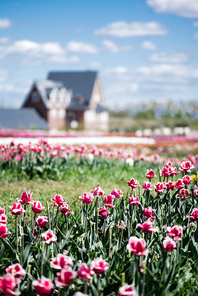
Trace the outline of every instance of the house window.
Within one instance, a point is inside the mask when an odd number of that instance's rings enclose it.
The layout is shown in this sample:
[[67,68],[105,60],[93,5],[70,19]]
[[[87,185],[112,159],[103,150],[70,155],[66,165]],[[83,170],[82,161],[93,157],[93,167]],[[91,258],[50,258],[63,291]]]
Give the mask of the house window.
[[39,96],[39,95],[37,91],[34,91],[32,94],[31,99],[33,103],[38,103],[40,99]]

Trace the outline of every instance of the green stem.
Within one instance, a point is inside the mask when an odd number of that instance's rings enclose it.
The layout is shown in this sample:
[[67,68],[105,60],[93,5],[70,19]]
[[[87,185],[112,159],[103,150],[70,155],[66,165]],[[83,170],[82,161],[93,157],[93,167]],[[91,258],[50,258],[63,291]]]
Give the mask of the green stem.
[[87,224],[88,210],[88,205],[86,205],[85,208],[86,212],[85,221],[85,236],[87,236]]
[[16,241],[17,255],[18,253],[18,217],[16,214],[15,218],[16,230]]

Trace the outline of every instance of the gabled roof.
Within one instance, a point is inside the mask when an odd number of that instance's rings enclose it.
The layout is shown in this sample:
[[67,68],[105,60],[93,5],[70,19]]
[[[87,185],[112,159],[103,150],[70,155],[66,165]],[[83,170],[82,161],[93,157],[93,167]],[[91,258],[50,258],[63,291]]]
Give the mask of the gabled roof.
[[10,129],[32,129],[32,128],[44,130],[49,129],[49,127],[45,119],[44,119],[39,115],[35,109],[31,108],[22,108],[24,109],[19,109],[15,110],[11,109],[0,109],[0,126],[1,128]]
[[51,79],[50,80],[62,82],[66,88],[67,89],[72,89],[73,93],[73,98],[81,97],[82,96],[86,102],[90,101],[94,85],[94,83],[97,77],[97,72],[95,71],[85,71],[83,72],[50,72],[48,75],[47,79]]
[[49,108],[49,100],[48,98],[51,91],[54,87],[57,87],[59,89],[63,87],[64,86],[62,82],[58,81],[46,80],[38,80],[34,82],[31,89],[26,98],[22,106],[22,108],[24,107],[26,102],[29,97],[30,94],[35,87],[38,91],[42,99],[44,104],[45,104],[46,108]]

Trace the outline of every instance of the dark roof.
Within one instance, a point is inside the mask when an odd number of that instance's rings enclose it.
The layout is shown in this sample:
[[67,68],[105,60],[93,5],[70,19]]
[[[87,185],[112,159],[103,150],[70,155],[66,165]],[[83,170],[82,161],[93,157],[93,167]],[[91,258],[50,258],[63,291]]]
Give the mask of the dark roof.
[[76,98],[81,96],[83,97],[85,101],[89,102],[90,101],[95,81],[97,76],[97,72],[95,71],[87,71],[83,72],[50,72],[48,75],[47,79],[51,79],[50,80],[62,82],[66,88],[67,89],[71,89],[73,92],[73,98]]
[[23,109],[14,110],[10,109],[0,109],[0,126],[1,128],[10,129],[32,129],[32,128],[44,130],[49,128],[49,127],[45,119],[44,119],[39,115],[35,109],[31,108],[25,108]]

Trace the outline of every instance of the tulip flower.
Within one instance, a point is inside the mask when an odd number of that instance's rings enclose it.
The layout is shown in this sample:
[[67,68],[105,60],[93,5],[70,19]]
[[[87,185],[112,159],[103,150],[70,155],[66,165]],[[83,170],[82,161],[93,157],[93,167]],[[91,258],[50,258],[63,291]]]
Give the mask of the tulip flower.
[[76,293],[72,296],[89,296],[86,294],[84,294],[80,292],[74,292]]
[[87,205],[92,203],[93,201],[93,194],[92,193],[88,193],[84,192],[83,195],[84,196],[80,196],[78,197],[82,200],[83,204]]
[[99,275],[99,274],[103,274],[107,269],[108,271],[109,265],[106,261],[101,258],[98,258],[94,259],[92,262],[91,260],[90,267],[95,273]]
[[5,214],[5,209],[0,207],[0,215]]
[[106,219],[108,216],[110,212],[105,208],[107,207],[101,207],[99,210],[99,214],[102,218]]
[[71,257],[63,255],[64,254],[59,254],[55,257],[57,258],[52,258],[50,263],[50,267],[55,269],[60,270],[66,266],[71,266],[73,265],[73,261],[72,261]]
[[0,214],[0,223],[5,224],[6,224],[7,220],[8,217],[6,215],[2,214],[1,216]]
[[68,215],[73,214],[75,213],[72,211],[69,212],[69,207],[67,203],[66,202],[62,202],[64,203],[60,206],[60,210],[62,214],[70,216]]
[[190,176],[186,175],[182,178],[184,184],[187,185],[189,185],[190,184],[192,180]]
[[111,208],[116,206],[111,204],[113,203],[113,202],[115,198],[115,196],[111,194],[107,195],[109,196],[105,196],[104,203],[106,206],[106,207]]
[[16,291],[17,286],[20,281],[10,273],[6,273],[3,277],[0,277],[0,293],[2,292],[4,294],[8,296],[13,296],[22,294],[19,292],[21,291]]
[[140,203],[138,199],[138,196],[134,197],[133,196],[129,197],[129,204],[133,206],[137,206],[141,204]]
[[47,277],[42,276],[41,279],[35,280],[34,279],[33,284],[36,294],[42,296],[46,296],[50,295],[53,289],[54,289],[54,285],[51,280],[52,279],[45,278]]
[[153,223],[149,220],[146,221],[142,224],[138,223],[140,224],[136,224],[138,225],[136,226],[141,228],[143,232],[148,233],[152,233],[153,231],[153,233],[157,232],[157,229],[153,227]]
[[134,189],[135,187],[136,189],[138,185],[138,181],[137,181],[133,178],[129,181],[127,181],[127,183],[129,186],[130,187]]
[[148,249],[144,248],[146,247],[146,241],[142,238],[138,238],[134,236],[132,236],[131,238],[130,236],[127,246],[127,250],[133,253],[133,254],[138,256],[139,257],[144,255],[147,256],[148,254]]
[[47,244],[51,244],[51,243],[56,241],[57,239],[56,234],[55,236],[52,230],[49,230],[43,233],[41,234],[43,235],[41,235],[43,239]]
[[178,189],[180,189],[184,188],[184,183],[182,179],[178,179],[175,183],[175,187]]
[[92,267],[87,267],[87,265],[85,264],[81,264],[81,265],[78,270],[78,277],[88,282],[89,281],[91,280],[94,273],[94,271],[90,268]]
[[71,267],[69,266],[65,266],[61,271],[57,273],[57,278],[55,278],[55,282],[56,286],[61,288],[65,288],[72,283],[73,279],[77,276],[77,273],[73,271]]
[[60,195],[55,195],[54,198],[51,199],[52,202],[53,200],[54,206],[61,206],[63,204],[64,200],[62,196]]
[[28,194],[26,191],[24,191],[21,196],[22,197],[15,199],[18,201],[23,205],[27,205],[28,204],[33,203],[33,200],[31,199],[32,193],[29,192]]
[[123,286],[119,288],[118,292],[118,296],[137,296],[137,293],[135,288],[131,285],[128,285],[127,284],[123,285]]
[[169,190],[174,190],[175,188],[175,182],[169,181],[170,182],[166,183],[166,188]]
[[155,192],[160,193],[164,192],[166,188],[164,181],[163,183],[159,182],[158,183],[154,185],[155,189]]
[[111,193],[111,195],[113,195],[117,198],[118,198],[122,195],[122,191],[120,189],[116,189],[116,187]]
[[100,196],[104,195],[104,191],[99,187],[95,188],[96,189],[90,192],[95,196]]
[[19,215],[25,212],[26,211],[22,208],[20,203],[14,203],[13,206],[9,206],[10,210],[13,215]]
[[189,218],[195,221],[198,221],[198,208],[194,208],[190,216],[187,216],[187,218]]
[[182,236],[183,228],[184,227],[176,225],[174,226],[171,228],[172,227],[167,227],[168,234],[167,232],[167,234],[168,236],[173,238],[176,242],[180,241]]
[[146,171],[148,172],[144,175],[149,179],[153,179],[152,178],[156,177],[156,176],[153,170],[151,169]]
[[189,199],[190,198],[190,194],[188,190],[186,189],[182,189],[180,192],[180,194],[177,194],[176,197],[181,199],[185,198],[183,199]]
[[151,187],[151,183],[149,182],[144,182],[143,187],[143,189],[147,191],[151,191],[152,190]]
[[0,224],[0,238],[5,238],[9,235],[12,233],[8,232],[6,225],[2,224]]
[[183,161],[181,164],[179,169],[181,173],[183,173],[190,172],[193,167],[194,169],[194,165],[190,162],[192,161]]
[[126,227],[125,223],[123,223],[125,222],[121,220],[120,225],[119,224],[115,226],[119,229],[125,229]]
[[164,252],[171,252],[175,249],[176,245],[175,241],[171,238],[170,237],[166,237],[163,242],[162,245],[162,247],[161,247]]
[[38,218],[36,220],[36,226],[40,228],[43,228],[47,225],[48,221],[46,216],[38,216]]
[[21,265],[17,263],[17,264],[10,265],[10,266],[6,268],[6,273],[8,273],[12,274],[15,278],[19,278],[24,276],[26,273],[26,272],[22,267]]
[[143,215],[147,221],[147,219],[151,219],[151,220],[156,218],[154,217],[153,216],[155,212],[154,208],[153,210],[152,207],[148,207],[144,209],[143,211]]
[[37,201],[34,201],[32,204],[32,211],[35,213],[40,213],[44,208],[44,206],[43,208],[41,202]]

